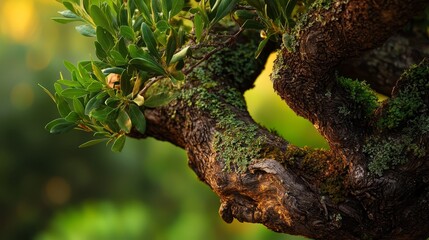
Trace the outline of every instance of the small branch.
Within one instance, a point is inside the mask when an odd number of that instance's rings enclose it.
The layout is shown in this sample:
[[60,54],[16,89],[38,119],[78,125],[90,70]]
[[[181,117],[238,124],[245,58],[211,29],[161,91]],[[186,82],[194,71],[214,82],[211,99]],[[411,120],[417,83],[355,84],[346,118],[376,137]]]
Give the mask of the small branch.
[[158,77],[154,77],[147,81],[147,82],[143,88],[138,94],[141,96],[145,96],[144,95],[153,84],[162,79],[166,77],[164,76],[156,76]]
[[206,61],[215,54],[223,49],[224,49],[229,46],[236,41],[237,37],[245,30],[242,28],[240,28],[238,32],[234,34],[234,35],[214,49],[207,54],[201,59],[198,62],[191,66],[187,69],[183,70],[183,72],[186,76],[187,75],[204,62]]

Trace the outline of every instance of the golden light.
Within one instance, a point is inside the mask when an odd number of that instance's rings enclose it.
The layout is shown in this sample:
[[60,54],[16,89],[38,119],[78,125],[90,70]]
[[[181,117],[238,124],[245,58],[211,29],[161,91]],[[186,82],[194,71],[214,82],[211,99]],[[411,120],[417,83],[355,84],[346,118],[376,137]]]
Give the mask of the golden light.
[[35,39],[35,35],[37,31],[38,24],[38,20],[35,9],[35,5],[33,0],[3,0],[1,12],[0,31],[3,35],[8,36],[17,42],[24,43],[30,43]]

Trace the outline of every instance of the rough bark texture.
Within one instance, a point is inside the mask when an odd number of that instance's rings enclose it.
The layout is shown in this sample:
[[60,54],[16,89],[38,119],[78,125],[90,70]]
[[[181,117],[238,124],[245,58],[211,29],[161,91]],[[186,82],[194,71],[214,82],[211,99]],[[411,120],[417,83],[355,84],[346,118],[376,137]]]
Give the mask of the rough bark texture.
[[[250,87],[263,66],[263,57],[259,61],[252,58],[255,44],[239,42],[234,46],[214,56],[190,74],[178,98],[165,107],[144,111],[148,121],[148,136],[173,143],[187,150],[190,168],[221,198],[220,214],[227,223],[234,220],[263,224],[275,231],[306,236],[317,239],[426,239],[429,235],[429,166],[428,162],[429,102],[429,62],[425,61],[402,76],[397,84],[390,100],[377,107],[364,86],[339,78],[336,73],[340,64],[346,59],[357,56],[368,50],[378,47],[384,42],[424,5],[425,1],[397,0],[378,1],[368,0],[351,0],[346,1],[335,1],[327,8],[315,8],[296,29],[294,51],[284,48],[280,50],[272,78],[277,92],[295,112],[311,121],[328,140],[332,150],[318,150],[296,147],[254,122],[247,112],[242,94],[246,88]],[[137,138],[143,137],[136,132],[130,135]]]

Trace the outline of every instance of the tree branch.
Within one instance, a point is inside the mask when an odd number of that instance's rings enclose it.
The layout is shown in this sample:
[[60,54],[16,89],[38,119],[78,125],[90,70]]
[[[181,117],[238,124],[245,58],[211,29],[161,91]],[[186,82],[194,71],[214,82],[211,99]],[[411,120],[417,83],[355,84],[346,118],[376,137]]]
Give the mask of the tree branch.
[[[424,239],[428,236],[429,222],[427,202],[429,198],[428,178],[429,170],[425,153],[418,157],[419,151],[429,151],[427,146],[422,147],[427,140],[427,134],[421,134],[406,141],[400,136],[408,130],[405,122],[408,117],[397,120],[392,128],[385,130],[379,129],[377,124],[389,114],[393,103],[383,105],[374,112],[366,102],[360,102],[350,97],[351,90],[364,91],[352,85],[346,88],[338,79],[335,73],[336,67],[343,60],[379,45],[407,20],[423,1],[389,1],[382,6],[373,1],[352,0],[335,2],[328,10],[317,9],[309,14],[307,26],[298,32],[296,53],[281,49],[273,76],[275,89],[297,113],[311,120],[327,138],[331,146],[331,151],[297,148],[254,122],[248,114],[242,94],[252,83],[264,65],[253,59],[255,44],[252,40],[244,41],[213,56],[191,72],[177,99],[166,106],[144,111],[148,122],[147,136],[132,131],[131,136],[139,138],[149,136],[171,142],[187,150],[190,166],[202,181],[209,185],[221,199],[220,214],[227,223],[235,219],[241,221],[261,223],[275,231],[302,235],[318,239],[384,239]],[[381,176],[368,172],[368,165],[380,149],[385,141],[388,146],[381,150],[388,153],[391,142],[399,142],[402,146],[415,144],[417,148],[401,148],[397,155],[388,155],[388,159],[401,155],[416,159],[392,169]],[[393,99],[402,97],[408,86],[415,86],[404,78],[398,85]],[[416,97],[426,104],[427,98],[425,93]],[[423,120],[428,119],[426,109],[422,115],[412,113],[413,117],[424,116]],[[402,167],[420,171],[403,171]],[[382,138],[385,133],[388,139]]]

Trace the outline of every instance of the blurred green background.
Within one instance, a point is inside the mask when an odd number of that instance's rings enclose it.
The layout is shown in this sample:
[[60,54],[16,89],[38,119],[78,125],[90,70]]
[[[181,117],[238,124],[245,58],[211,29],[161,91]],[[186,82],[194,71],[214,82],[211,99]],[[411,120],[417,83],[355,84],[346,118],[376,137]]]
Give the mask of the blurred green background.
[[[82,37],[75,31],[72,25],[60,25],[50,20],[62,7],[53,0],[1,0],[0,5],[0,180],[0,239],[34,239],[39,240],[66,239],[153,239],[222,240],[245,239],[249,240],[304,239],[271,232],[259,224],[224,223],[218,215],[219,200],[195,175],[188,167],[185,152],[169,144],[149,139],[138,141],[129,139],[123,152],[117,155],[102,145],[86,149],[77,149],[78,145],[90,139],[90,135],[78,132],[61,135],[50,135],[44,129],[44,124],[57,117],[55,105],[37,84],[41,84],[51,89],[53,83],[65,69],[62,64],[64,60],[74,62],[93,59],[93,39]],[[293,143],[301,146],[326,147],[325,143],[310,124],[292,113],[273,92],[268,72],[264,72],[257,81],[256,88],[246,93],[250,111],[257,121],[270,128],[275,129]]]

